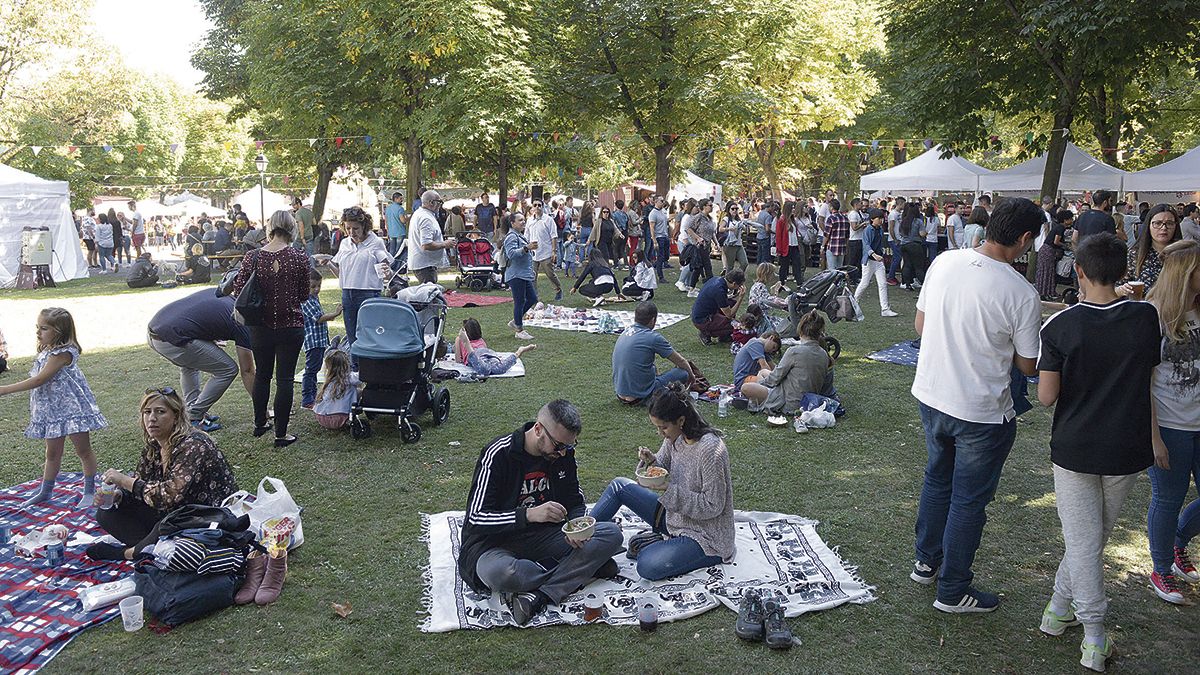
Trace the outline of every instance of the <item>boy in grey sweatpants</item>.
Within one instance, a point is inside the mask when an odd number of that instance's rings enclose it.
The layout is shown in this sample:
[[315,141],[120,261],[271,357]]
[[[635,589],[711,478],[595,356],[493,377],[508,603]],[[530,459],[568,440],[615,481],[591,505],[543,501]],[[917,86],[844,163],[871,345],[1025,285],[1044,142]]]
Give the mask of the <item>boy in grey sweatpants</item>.
[[1103,583],[1103,551],[1122,506],[1138,475],[1154,462],[1154,447],[1162,444],[1154,418],[1150,389],[1153,368],[1159,363],[1161,332],[1156,308],[1148,303],[1123,299],[1114,292],[1114,284],[1126,275],[1126,245],[1114,236],[1106,233],[1090,236],[1076,248],[1076,266],[1081,290],[1082,302],[1052,316],[1042,327],[1038,395],[1044,406],[1056,405],[1050,444],[1057,506],[1066,550],[1056,574],[1053,594],[1043,613],[1040,630],[1056,637],[1072,626],[1084,625],[1080,664],[1102,673],[1113,648],[1103,625],[1107,604]]

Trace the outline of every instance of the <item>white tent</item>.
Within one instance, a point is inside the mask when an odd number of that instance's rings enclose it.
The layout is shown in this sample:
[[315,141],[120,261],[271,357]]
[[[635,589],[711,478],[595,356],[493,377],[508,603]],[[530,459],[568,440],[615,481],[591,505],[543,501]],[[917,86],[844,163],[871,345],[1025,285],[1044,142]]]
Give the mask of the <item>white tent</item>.
[[233,197],[230,204],[240,204],[251,221],[263,222],[262,210],[265,210],[267,218],[277,210],[291,210],[291,198],[267,189],[263,190],[261,197],[262,206],[260,209],[260,188],[256,186]]
[[704,179],[690,171],[685,171],[682,181],[673,185],[668,194],[668,199],[673,198],[681,199],[692,198],[697,200],[707,198],[721,202],[723,190],[721,185]]
[[48,228],[52,236],[52,252],[51,273],[55,282],[87,277],[88,270],[70,208],[69,187],[67,182],[46,180],[31,174],[0,164],[0,286],[12,285],[19,271],[23,228]]
[[[378,207],[378,195],[363,178],[345,183],[335,180],[331,180],[328,187],[324,209],[326,217],[336,220],[340,219],[341,213],[344,209],[353,206],[360,206],[369,213],[375,213]],[[305,202],[311,205],[313,195],[309,195]]]
[[865,175],[860,178],[860,190],[867,192],[881,191],[890,193],[903,192],[979,192],[982,177],[996,173],[956,155],[941,159],[942,149],[935,144],[931,149],[908,161],[888,169]]
[[1178,157],[1159,165],[1126,175],[1124,187],[1126,191],[1184,192],[1188,193],[1200,191],[1200,145]]
[[[1107,165],[1084,152],[1073,143],[1067,143],[1058,189],[1065,192],[1104,189],[1120,191],[1127,172]],[[1020,192],[1040,192],[1048,155],[1043,154],[1025,162],[982,178],[981,187],[987,191]]]

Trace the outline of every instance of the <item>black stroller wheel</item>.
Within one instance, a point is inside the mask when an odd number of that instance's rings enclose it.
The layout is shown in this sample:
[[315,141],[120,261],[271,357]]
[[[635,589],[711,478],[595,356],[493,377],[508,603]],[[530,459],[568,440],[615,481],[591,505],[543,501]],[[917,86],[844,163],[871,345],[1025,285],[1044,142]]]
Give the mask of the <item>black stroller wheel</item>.
[[373,434],[369,423],[365,418],[358,416],[351,418],[350,427],[352,438],[359,440],[368,438]]
[[435,392],[433,399],[433,420],[434,424],[439,426],[444,423],[448,419],[450,412],[450,394],[449,390],[443,387],[439,387]]
[[400,431],[403,442],[411,444],[419,441],[422,434],[422,430],[420,426],[411,420],[405,418],[400,421]]
[[468,286],[471,291],[478,292],[484,290],[487,282],[477,277],[473,277],[469,279]]
[[1077,289],[1073,288],[1066,288],[1062,294],[1062,303],[1069,305],[1076,305],[1079,301],[1079,294]]
[[457,288],[461,288],[462,286],[463,280],[461,276],[455,278],[456,289]]
[[836,360],[840,357],[841,349],[840,342],[835,338],[831,336],[826,336],[824,339],[824,347],[832,359]]

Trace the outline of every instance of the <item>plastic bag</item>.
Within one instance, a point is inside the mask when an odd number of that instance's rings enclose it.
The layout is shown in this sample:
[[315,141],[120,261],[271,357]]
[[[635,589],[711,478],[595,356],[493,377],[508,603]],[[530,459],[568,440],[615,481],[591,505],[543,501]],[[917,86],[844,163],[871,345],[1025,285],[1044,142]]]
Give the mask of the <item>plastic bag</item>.
[[[220,505],[230,510],[235,516],[249,515],[251,530],[255,531],[261,539],[265,533],[264,525],[270,530],[271,521],[277,522],[289,518],[294,525],[287,548],[293,549],[301,545],[304,540],[303,527],[301,518],[302,508],[298,506],[281,480],[267,476],[260,481],[256,496],[244,491],[239,491],[226,498]],[[274,490],[269,493],[266,488],[268,483]]]

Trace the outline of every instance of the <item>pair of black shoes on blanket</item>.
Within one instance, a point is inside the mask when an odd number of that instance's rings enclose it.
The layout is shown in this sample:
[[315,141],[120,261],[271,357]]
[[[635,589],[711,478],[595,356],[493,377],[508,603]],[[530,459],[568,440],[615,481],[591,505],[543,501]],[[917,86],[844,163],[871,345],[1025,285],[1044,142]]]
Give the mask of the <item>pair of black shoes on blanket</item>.
[[759,589],[750,588],[743,593],[735,628],[735,634],[741,639],[755,642],[764,641],[772,649],[790,649],[793,643],[793,635],[785,621],[783,607],[773,598],[764,598]]

